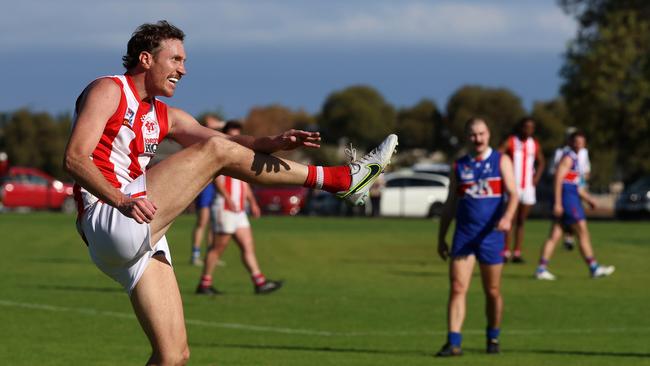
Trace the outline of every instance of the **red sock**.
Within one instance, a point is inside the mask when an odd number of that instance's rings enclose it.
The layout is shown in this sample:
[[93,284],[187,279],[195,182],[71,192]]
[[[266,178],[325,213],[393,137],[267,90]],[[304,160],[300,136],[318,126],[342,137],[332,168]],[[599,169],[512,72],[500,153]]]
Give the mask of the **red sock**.
[[264,275],[261,273],[253,275],[251,277],[254,284],[254,285],[259,286],[263,285],[266,283],[266,279]]
[[212,276],[210,275],[205,275],[201,277],[200,287],[205,288],[211,287],[212,285]]
[[349,166],[324,167],[320,166],[308,165],[308,176],[303,186],[310,188],[320,189],[332,193],[349,190],[351,183],[351,174]]

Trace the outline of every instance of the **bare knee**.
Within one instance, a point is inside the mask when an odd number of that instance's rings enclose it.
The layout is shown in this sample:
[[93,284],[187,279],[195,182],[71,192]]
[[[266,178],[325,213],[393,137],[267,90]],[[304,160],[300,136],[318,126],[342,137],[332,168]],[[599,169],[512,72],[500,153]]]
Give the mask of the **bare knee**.
[[499,299],[501,295],[499,286],[490,286],[485,289],[485,293],[486,297],[490,299],[495,300]]
[[214,159],[216,163],[221,163],[222,165],[226,165],[234,154],[234,150],[237,149],[237,144],[226,139],[222,137],[212,136],[204,141],[201,146],[201,150],[205,151],[206,158]]
[[465,296],[468,290],[468,288],[467,284],[463,283],[462,281],[456,280],[452,280],[451,285],[451,293],[452,297],[460,297]]

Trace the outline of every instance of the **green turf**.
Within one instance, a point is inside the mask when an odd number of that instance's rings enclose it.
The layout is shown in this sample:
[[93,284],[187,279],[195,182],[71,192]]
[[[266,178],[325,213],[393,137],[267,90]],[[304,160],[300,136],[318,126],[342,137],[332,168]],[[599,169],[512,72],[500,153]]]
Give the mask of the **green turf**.
[[[192,356],[190,365],[395,365],[404,366],[441,364],[472,365],[650,365],[650,266],[650,224],[646,222],[595,222],[590,224],[599,261],[617,266],[614,277],[592,281],[577,253],[558,248],[550,266],[559,281],[542,283],[532,279],[538,252],[549,226],[547,221],[530,221],[527,228],[526,264],[506,266],[503,283],[505,306],[501,356],[484,355],[483,295],[476,276],[469,295],[464,337],[465,356],[450,361],[431,358],[445,340],[445,307],[448,289],[446,265],[435,254],[436,221],[376,219],[266,218],[254,221],[259,261],[268,277],[286,279],[286,286],[278,293],[263,297],[255,296],[234,246],[225,253],[226,267],[216,270],[216,283],[227,295],[208,298],[193,295],[200,269],[188,265],[189,239],[193,216],[182,216],[171,229],[168,236],[183,297]],[[120,288],[95,268],[75,231],[72,216],[36,212],[32,214],[0,214],[0,365],[142,365],[148,356],[149,346]]]

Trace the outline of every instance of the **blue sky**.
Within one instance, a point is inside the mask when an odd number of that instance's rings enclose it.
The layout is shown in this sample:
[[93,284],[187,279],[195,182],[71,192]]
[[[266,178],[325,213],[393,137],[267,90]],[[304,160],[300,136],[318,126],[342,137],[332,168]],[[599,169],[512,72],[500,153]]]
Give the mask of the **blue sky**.
[[366,84],[377,88],[389,102],[398,107],[412,105],[423,98],[433,99],[443,109],[451,93],[466,84],[509,88],[521,97],[527,108],[535,101],[551,99],[557,95],[561,81],[558,74],[567,42],[575,35],[575,21],[563,14],[554,0],[468,0],[414,1],[410,0],[318,1],[241,0],[237,1],[130,1],[122,0],[97,3],[77,0],[44,1],[25,0],[6,3],[0,15],[0,65],[5,72],[5,87],[0,100],[0,111],[10,111],[22,107],[54,113],[69,112],[79,91],[95,77],[123,72],[120,60],[132,31],[141,23],[166,19],[185,30],[188,74],[181,82],[175,97],[167,102],[195,114],[220,108],[228,118],[245,117],[250,107],[275,103],[316,113],[328,94],[354,84]]

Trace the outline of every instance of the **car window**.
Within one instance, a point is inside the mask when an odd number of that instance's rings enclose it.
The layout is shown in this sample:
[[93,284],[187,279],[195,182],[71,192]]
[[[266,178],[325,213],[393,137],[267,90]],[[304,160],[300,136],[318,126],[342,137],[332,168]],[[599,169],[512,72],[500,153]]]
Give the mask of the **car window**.
[[405,178],[395,178],[397,179],[392,179],[387,181],[386,183],[386,187],[402,187],[406,184],[404,183],[408,180]]
[[440,182],[432,180],[427,179],[411,178],[406,182],[407,187],[408,186],[415,187],[443,187],[444,185]]
[[436,180],[417,178],[395,178],[397,179],[392,179],[387,182],[386,187],[445,187],[444,183]]
[[28,181],[33,184],[43,186],[47,186],[48,184],[48,180],[42,177],[34,175],[29,175],[28,177]]
[[633,192],[646,190],[650,189],[650,176],[639,179],[632,184],[628,187],[628,191]]

